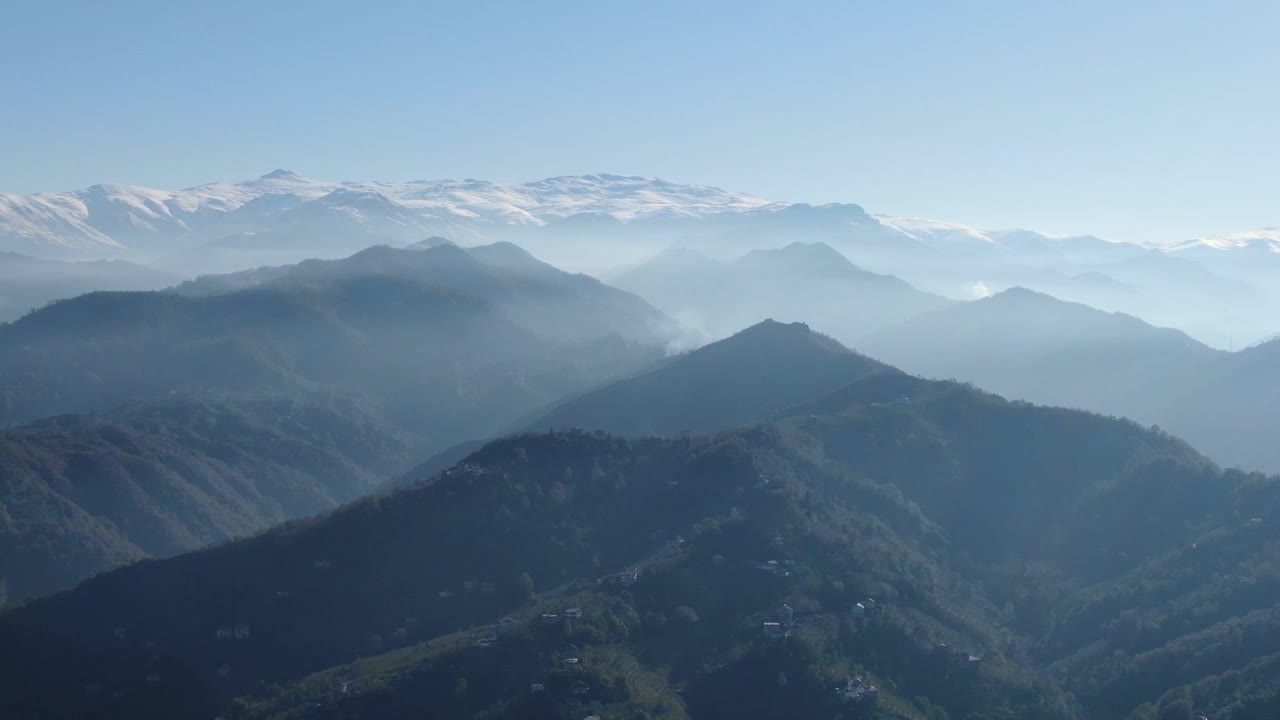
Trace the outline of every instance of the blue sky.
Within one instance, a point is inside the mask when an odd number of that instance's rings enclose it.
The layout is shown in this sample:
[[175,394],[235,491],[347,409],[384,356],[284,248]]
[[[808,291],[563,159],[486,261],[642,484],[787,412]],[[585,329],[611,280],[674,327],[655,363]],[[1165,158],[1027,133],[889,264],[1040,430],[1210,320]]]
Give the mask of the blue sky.
[[554,175],[606,171],[717,185],[783,200],[856,202],[873,211],[1145,241],[1169,240],[1280,223],[1280,52],[1280,2],[914,2],[481,2],[78,2],[15,0],[4,9],[0,38],[0,192],[24,194],[114,181],[167,188],[256,176],[280,166],[325,179],[402,180],[445,177],[527,180]]

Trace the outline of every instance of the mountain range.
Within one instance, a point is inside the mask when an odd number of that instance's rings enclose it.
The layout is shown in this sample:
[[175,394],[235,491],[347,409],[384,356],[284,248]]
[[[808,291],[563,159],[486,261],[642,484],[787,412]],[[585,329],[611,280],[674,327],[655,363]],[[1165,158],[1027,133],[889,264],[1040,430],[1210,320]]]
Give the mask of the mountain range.
[[14,600],[61,590],[103,570],[149,557],[162,557],[249,534],[291,518],[322,512],[366,494],[389,475],[403,471],[410,458],[408,438],[382,422],[377,412],[356,399],[326,392],[287,396],[210,394],[166,397],[116,408],[103,414],[57,416],[0,433],[0,575]]
[[1183,438],[1221,464],[1280,473],[1280,452],[1271,440],[1271,429],[1279,419],[1280,398],[1274,392],[1280,342],[1272,341],[1232,353],[1215,350],[1174,329],[1154,327],[1134,317],[1099,310],[1017,287],[978,301],[953,304],[863,338],[858,348],[878,359],[926,377],[959,379],[1008,397],[1116,415],[1159,426]]
[[[236,183],[213,183],[175,192],[124,185],[97,185],[81,191],[24,196],[0,195],[0,243],[10,250],[85,257],[134,252],[150,255],[174,253],[205,242],[245,240],[261,232],[292,233],[323,229],[324,224],[348,222],[388,241],[418,239],[431,231],[506,224],[539,225],[575,215],[605,215],[622,221],[655,216],[699,216],[708,213],[756,208],[769,204],[762,199],[703,186],[671,184],[658,179],[604,174],[553,178],[522,184],[466,180],[418,181],[403,183],[317,181],[278,169],[254,180]],[[312,240],[333,240],[315,232]]]
[[462,249],[447,243],[425,243],[409,249],[371,248],[348,258],[199,278],[166,291],[92,293],[50,304],[0,328],[0,428],[0,481],[7,491],[0,498],[0,575],[16,598],[47,593],[128,560],[179,552],[334,507],[367,492],[435,452],[472,438],[488,436],[564,398],[647,368],[664,358],[675,339],[664,316],[639,298],[584,276],[564,273],[507,244]]
[[1264,229],[1169,243],[1156,247],[1028,230],[989,230],[959,223],[871,214],[853,203],[812,204],[771,201],[747,194],[647,177],[602,174],[557,177],[526,183],[499,183],[470,179],[403,182],[321,181],[280,169],[250,181],[213,183],[176,191],[101,184],[84,190],[23,196],[0,195],[0,249],[51,259],[127,259],[188,276],[294,263],[310,258],[342,258],[377,243],[401,247],[429,236],[442,236],[462,245],[512,241],[561,267],[609,276],[638,265],[676,244],[724,262],[752,251],[777,249],[795,242],[826,243],[867,272],[897,277],[922,290],[953,299],[965,299],[1020,286],[1181,329],[1214,347],[1234,349],[1274,335],[1280,293],[1274,292],[1275,231]]
[[[0,652],[12,669],[0,676],[4,712],[15,717],[397,717],[428,707],[436,717],[793,717],[801,715],[896,718],[1267,718],[1280,706],[1276,677],[1273,538],[1280,519],[1280,481],[1217,468],[1182,441],[1128,421],[1004,400],[957,383],[923,380],[885,367],[873,370],[781,411],[762,424],[692,438],[625,438],[587,429],[506,437],[410,487],[221,547],[117,570],[0,615]],[[766,324],[720,346],[719,363],[683,369],[712,378],[751,355],[753,335],[792,345],[796,356],[853,358],[829,340],[792,325]],[[688,386],[649,386],[675,406]],[[620,403],[613,423],[625,424],[632,405]]]

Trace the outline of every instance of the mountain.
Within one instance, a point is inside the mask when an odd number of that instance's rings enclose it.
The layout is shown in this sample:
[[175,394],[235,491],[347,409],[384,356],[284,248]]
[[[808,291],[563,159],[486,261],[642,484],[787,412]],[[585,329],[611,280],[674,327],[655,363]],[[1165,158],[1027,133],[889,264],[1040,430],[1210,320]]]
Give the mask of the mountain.
[[1178,331],[1153,327],[1132,316],[1100,311],[1081,304],[1067,302],[1017,287],[980,300],[955,304],[917,317],[863,339],[858,349],[895,366],[927,377],[960,379],[1006,396],[1037,402],[1128,415],[1133,407],[1121,400],[1134,389],[1209,363],[1223,355]]
[[70,586],[92,574],[147,557],[166,556],[254,532],[292,517],[319,513],[361,496],[390,473],[402,471],[408,459],[408,446],[401,434],[381,423],[372,409],[351,398],[317,393],[308,395],[235,397],[226,395],[172,396],[119,408],[105,414],[59,416],[0,433],[0,575],[14,599],[44,594]]
[[313,242],[336,244],[348,252],[373,241],[397,243],[420,239],[425,229],[454,229],[497,224],[540,224],[579,214],[599,214],[625,220],[654,216],[685,217],[765,206],[765,200],[697,185],[682,185],[651,178],[602,174],[554,178],[522,184],[448,180],[399,183],[315,181],[281,169],[253,180],[235,183],[214,183],[178,191],[161,191],[125,185],[97,185],[81,191],[24,196],[0,195],[0,249],[55,256],[94,257],[134,253],[152,257],[182,252],[205,243],[277,251],[291,244]]
[[396,249],[384,246],[372,247],[338,261],[310,260],[298,264],[203,277],[175,288],[176,293],[192,296],[216,295],[234,290],[269,287],[294,288],[316,287],[346,278],[366,276],[408,281],[473,297],[481,297],[501,308],[503,313],[547,337],[579,341],[615,336],[631,339],[665,339],[679,330],[654,308],[636,296],[604,284],[588,275],[566,273],[542,261],[507,241],[463,249],[444,241],[427,248],[419,244],[410,249]]
[[[563,397],[649,366],[664,355],[665,317],[641,300],[588,277],[563,273],[508,243],[466,250],[444,243],[426,250],[369,249],[349,258],[200,278],[164,292],[99,292],[59,301],[0,328],[0,425],[20,425],[55,416],[8,432],[0,474],[8,488],[0,526],[11,531],[0,573],[17,597],[48,592],[130,559],[174,553],[333,507],[362,494],[426,456],[469,438],[487,436]],[[313,396],[346,398],[313,409]]]
[[1013,289],[982,300],[953,305],[865,338],[859,349],[883,361],[925,376],[964,380],[1006,396],[1124,416],[1161,427],[1185,439],[1221,464],[1280,473],[1280,460],[1269,429],[1280,423],[1280,397],[1269,390],[1277,385],[1275,368],[1280,366],[1280,343],[1270,342],[1232,353],[1210,349],[1176,330],[1152,327],[1131,316],[1104,312],[1023,289]]
[[1280,449],[1275,445],[1273,428],[1280,422],[1280,346],[1280,341],[1273,340],[1234,353],[1219,355],[1214,361],[1135,388],[1123,398],[1134,414],[1191,440],[1197,447],[1224,464],[1269,472],[1280,472]]
[[801,323],[786,324],[768,320],[680,357],[648,373],[624,379],[566,402],[529,425],[530,429],[550,427],[580,427],[630,436],[704,434],[761,422],[786,409],[808,401],[872,373],[883,370],[885,366],[848,350],[837,342],[814,332]]
[[514,436],[488,445],[449,470],[389,496],[364,499],[331,514],[206,551],[133,565],[0,615],[0,652],[12,668],[0,676],[2,712],[17,717],[402,717],[411,711],[439,717],[713,717],[1066,718],[1229,717],[1269,717],[1280,703],[1274,676],[1273,570],[1265,563],[1280,523],[1280,481],[1219,469],[1179,440],[1122,420],[1004,400],[969,388],[882,370],[787,412],[772,423],[701,438],[624,438],[582,431]]
[[[391,182],[322,181],[279,170],[249,181],[208,184],[174,192],[123,185],[99,185],[80,191],[22,196],[0,195],[0,249],[55,259],[125,258],[189,276],[347,256],[371,245],[405,246],[436,235],[465,246],[510,241],[561,267],[600,275],[639,265],[674,244],[723,261],[754,250],[775,250],[796,242],[827,244],[866,272],[897,277],[918,289],[952,299],[969,299],[1015,287],[1026,287],[1184,331],[1217,348],[1236,348],[1273,335],[1280,297],[1275,289],[1275,231],[1264,229],[1160,246],[1108,241],[1091,235],[1051,233],[1025,229],[995,230],[946,221],[870,214],[858,204],[773,202],[747,194],[653,178],[604,174],[560,177],[525,183],[497,183],[474,179]],[[811,322],[847,342],[855,341],[812,314],[746,313],[712,332],[718,338],[768,316]],[[1110,278],[1116,283],[1079,282],[1081,276]]]
[[1182,253],[1204,257],[1212,257],[1219,252],[1264,257],[1280,253],[1280,228],[1270,227],[1246,231],[1218,234],[1174,244],[1167,249],[1172,253]]
[[663,253],[647,263],[611,278],[614,284],[648,299],[668,314],[716,339],[769,317],[789,321],[805,318],[818,330],[850,343],[873,331],[946,304],[945,299],[917,290],[898,278],[874,274],[858,268],[828,244],[796,242],[779,249],[754,250],[729,263],[719,263],[686,250]]
[[[510,430],[527,432],[550,428],[600,430],[627,436],[679,436],[717,432],[756,424],[868,375],[888,370],[884,365],[850,351],[833,339],[814,332],[802,323],[785,324],[769,319],[726,338],[659,363],[655,368],[573,397],[533,419],[521,419]],[[485,444],[484,440],[472,439],[442,451],[387,485],[392,488],[408,484],[451,467]]]
[[[386,414],[388,422],[420,438],[424,453],[494,431],[516,417],[569,394],[638,369],[661,357],[667,337],[661,314],[640,300],[586,277],[569,275],[526,257],[522,269],[482,261],[455,247],[443,246],[426,252],[375,248],[335,263],[312,263],[192,281],[170,292],[91,294],[56,303],[0,329],[0,423],[20,423],[55,414],[103,409],[136,399],[210,389],[244,392],[321,387],[358,392]],[[508,263],[516,249],[504,251]]]
[[28,312],[55,300],[72,297],[98,290],[153,290],[171,286],[183,281],[182,277],[123,261],[58,262],[25,256],[14,253],[0,252],[0,322],[11,321]]

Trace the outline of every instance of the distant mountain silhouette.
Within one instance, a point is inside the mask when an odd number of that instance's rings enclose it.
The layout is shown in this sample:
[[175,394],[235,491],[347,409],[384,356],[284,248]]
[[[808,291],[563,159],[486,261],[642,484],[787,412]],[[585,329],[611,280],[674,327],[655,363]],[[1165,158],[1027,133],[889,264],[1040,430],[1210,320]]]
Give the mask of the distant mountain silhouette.
[[357,277],[393,278],[478,298],[494,304],[533,331],[551,338],[581,340],[613,335],[650,341],[669,330],[662,314],[636,296],[604,284],[589,276],[567,273],[540,261],[512,243],[502,242],[465,249],[446,242],[414,251],[376,245],[342,260],[309,260],[298,264],[203,277],[175,288],[178,293],[188,295],[213,295],[239,289],[268,287],[299,288]]
[[[395,424],[423,437],[426,447],[438,448],[490,431],[536,407],[646,365],[661,356],[667,338],[663,316],[640,299],[584,276],[566,274],[526,256],[519,269],[481,261],[458,247],[440,246],[423,252],[374,247],[342,261],[317,261],[196,280],[167,293],[96,293],[57,303],[0,329],[0,387],[7,401],[0,408],[0,422],[25,422],[47,415],[96,409],[174,391],[334,386],[365,393]],[[507,262],[518,249],[506,249]]]
[[857,349],[909,372],[929,377],[960,379],[1009,397],[1047,404],[1123,413],[1127,408],[1120,398],[1133,388],[1213,360],[1221,354],[1176,330],[1153,327],[1132,316],[1100,311],[1081,304],[1064,302],[1038,292],[1014,288],[985,299],[951,305],[866,337]]
[[616,382],[567,402],[530,424],[530,429],[577,427],[633,436],[715,432],[760,422],[787,408],[803,403],[886,367],[854,352],[800,323],[786,324],[768,320],[680,357],[648,373]]
[[1177,373],[1137,386],[1123,396],[1122,402],[1135,417],[1154,423],[1187,439],[1221,463],[1268,472],[1280,472],[1280,443],[1276,443],[1276,428],[1280,426],[1280,341],[1272,340],[1234,353],[1218,355],[1210,362],[1186,368]]
[[52,301],[68,298],[94,291],[109,290],[154,290],[174,285],[182,281],[182,277],[124,261],[98,261],[64,262],[40,259],[0,251],[0,323],[13,320]]
[[[99,292],[59,301],[0,328],[0,426],[24,425],[1,436],[11,452],[0,460],[0,482],[9,490],[0,501],[0,576],[19,597],[51,591],[127,560],[178,552],[347,502],[420,460],[464,440],[491,435],[558,400],[647,367],[665,355],[666,319],[644,301],[590,278],[561,272],[508,244],[472,252],[445,245],[422,251],[371,248],[348,259],[201,278],[169,292]],[[308,411],[315,396],[348,398],[345,411],[332,402]],[[227,405],[210,404],[227,395],[236,398]]]
[[767,318],[789,321],[805,321],[821,332],[827,333],[849,344],[871,332],[947,304],[943,298],[916,289],[900,279],[864,271],[826,244],[797,242],[776,250],[755,250],[730,263],[718,263],[688,250],[670,251],[613,278],[612,282],[649,300],[670,315],[719,338]]
[[[574,397],[532,420],[522,420],[512,429],[533,430],[581,428],[631,436],[698,434],[716,432],[766,421],[786,409],[811,400],[872,373],[886,370],[886,366],[848,350],[835,340],[815,332],[802,323],[783,323],[767,320],[719,341],[677,357],[661,360],[656,367]],[[482,440],[471,440],[447,449],[390,484],[400,485],[437,472],[457,462],[484,444]]]

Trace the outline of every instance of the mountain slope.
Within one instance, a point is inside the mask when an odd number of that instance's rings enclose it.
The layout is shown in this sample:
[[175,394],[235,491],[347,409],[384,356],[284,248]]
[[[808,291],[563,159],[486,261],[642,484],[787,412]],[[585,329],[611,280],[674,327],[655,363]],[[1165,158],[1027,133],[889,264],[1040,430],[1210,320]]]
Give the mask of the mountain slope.
[[255,531],[292,517],[324,511],[364,494],[387,474],[400,470],[407,459],[406,439],[378,421],[368,408],[348,398],[330,396],[241,398],[206,395],[199,397],[174,397],[117,409],[106,415],[57,417],[0,433],[0,574],[14,598],[43,594],[71,585],[96,572],[146,557],[166,556]]
[[587,340],[609,335],[638,339],[652,339],[672,330],[662,314],[637,297],[585,275],[567,273],[541,261],[511,243],[502,242],[462,249],[449,243],[403,250],[377,245],[340,260],[310,260],[297,264],[203,277],[174,288],[178,293],[195,297],[251,288],[274,287],[309,287],[356,276],[382,277],[410,281],[439,289],[485,299],[500,307],[505,314],[546,336],[563,339]]
[[[581,600],[589,608],[613,601],[617,622],[602,614],[597,635],[586,618],[566,632],[534,635],[533,659],[498,652],[515,675],[495,697],[480,692],[468,706],[518,700],[546,672],[535,656],[574,640],[590,653],[623,651],[624,637],[646,649],[648,657],[635,656],[644,672],[671,673],[670,682],[684,687],[684,702],[694,716],[712,716],[739,705],[723,693],[725,685],[786,673],[791,691],[761,691],[767,717],[782,717],[789,706],[831,712],[840,706],[828,689],[854,662],[898,679],[907,697],[927,695],[957,710],[1005,706],[1019,686],[1018,708],[1056,703],[1052,688],[996,658],[1001,643],[988,625],[991,607],[928,603],[905,573],[927,573],[931,562],[909,539],[934,532],[909,507],[803,460],[776,434],[757,431],[715,442],[631,441],[582,434],[519,437],[488,447],[439,480],[381,500],[364,502],[320,521],[178,560],[134,566],[0,618],[4,647],[30,658],[27,671],[4,678],[8,708],[18,711],[37,702],[52,716],[218,712],[231,694],[248,691],[260,680],[296,678],[350,661],[355,647],[371,652],[445,635],[519,610],[528,597],[529,578],[554,601],[560,584],[641,565],[641,581],[618,601],[594,594]],[[1002,670],[950,678],[907,669],[928,666],[932,646],[943,638],[988,655]],[[787,601],[807,618],[790,645],[794,659],[761,636],[759,625]],[[893,605],[893,613],[864,629],[845,624],[850,606],[871,591]],[[160,638],[162,670],[157,683],[146,683],[148,659],[131,649],[144,638]],[[41,689],[61,683],[98,686],[100,695],[73,694],[52,705]],[[857,508],[878,498],[882,508],[898,508],[892,529]],[[250,642],[217,641],[220,623],[250,625]],[[143,608],[115,604],[141,583],[158,589]],[[77,648],[69,663],[42,652],[55,635]],[[428,694],[421,706],[444,710],[426,673],[407,686]],[[591,699],[631,706],[644,700],[619,687]],[[111,630],[92,630],[107,618],[92,607],[114,607],[109,625],[122,628],[126,640],[113,647]],[[771,557],[792,561],[790,574],[756,567]],[[585,678],[613,673],[588,659]],[[675,535],[686,535],[688,547],[667,556]],[[432,639],[427,647],[449,648],[463,637]],[[479,659],[465,652],[450,662],[467,667]],[[214,669],[225,662],[235,669],[222,683]],[[74,631],[55,619],[82,613]],[[61,680],[42,674],[51,662],[61,666]],[[174,572],[191,579],[189,585],[162,581]],[[938,573],[936,588],[963,582]],[[487,670],[464,671],[478,684]],[[866,538],[855,551],[846,544],[855,536]],[[115,657],[115,668],[104,672],[104,658]],[[1065,717],[1048,711],[1021,717]],[[828,584],[838,578],[849,584],[836,590]],[[707,668],[708,656],[727,661]]]
[[[221,548],[117,571],[0,617],[0,646],[25,663],[0,681],[9,712],[43,708],[42,718],[230,714],[237,717],[395,717],[411,706],[445,717],[558,717],[595,708],[673,718],[878,712],[883,717],[922,717],[936,704],[953,717],[1122,718],[1174,688],[1187,674],[1097,684],[1096,667],[1123,661],[1130,646],[1105,646],[1116,588],[1142,575],[1140,607],[1156,613],[1155,596],[1186,580],[1212,590],[1210,566],[1185,576],[1160,571],[1200,538],[1231,538],[1242,508],[1257,508],[1256,539],[1272,536],[1280,483],[1220,470],[1179,440],[1126,422],[1075,411],[1012,403],[958,384],[927,381],[885,369],[787,412],[777,423],[696,439],[625,439],[585,432],[516,436],[488,445],[446,472],[389,496],[361,501],[320,520],[295,524]],[[846,705],[829,691],[853,673],[871,678],[885,690],[880,705]],[[1267,656],[1264,642],[1202,659],[1193,672],[1219,673]],[[785,602],[799,620],[788,637],[771,641],[763,627]],[[1246,617],[1266,601],[1261,592],[1218,613]],[[854,618],[849,610],[870,595],[888,610]],[[250,625],[251,637],[219,641],[217,629]],[[1215,565],[1246,557],[1219,545]],[[1195,706],[1213,711],[1232,699],[1229,693]],[[638,581],[617,577],[624,568],[640,568]],[[546,698],[529,694],[531,682],[545,686]]]
[[1036,402],[1124,414],[1130,409],[1120,398],[1134,388],[1212,361],[1221,354],[1175,330],[1156,328],[1127,315],[1108,313],[1022,289],[1012,289],[985,299],[957,304],[929,313],[865,338],[857,348],[906,371],[931,377],[960,379],[1004,395]]
[[192,282],[171,293],[97,293],[54,304],[0,330],[0,423],[24,422],[48,415],[97,409],[175,391],[338,387],[363,394],[397,426],[422,438],[424,454],[470,437],[482,436],[552,400],[645,366],[662,355],[662,316],[642,301],[586,278],[544,267],[532,275],[483,263],[457,248],[445,246],[422,252],[377,248],[334,264],[312,264]]
[[1213,361],[1138,387],[1124,397],[1124,402],[1144,418],[1188,439],[1223,464],[1280,473],[1280,450],[1275,442],[1274,429],[1280,421],[1280,341],[1271,341],[1234,353],[1221,355]]
[[777,250],[753,250],[732,263],[717,263],[687,251],[661,254],[646,264],[613,277],[612,282],[645,298],[669,314],[717,339],[769,317],[787,321],[803,320],[849,344],[871,332],[944,305],[945,299],[918,290],[898,279],[861,270],[827,244],[796,242]]
[[717,432],[762,421],[787,408],[803,403],[885,367],[853,352],[797,323],[788,325],[768,320],[680,357],[648,373],[623,380],[568,401],[529,425],[533,429],[549,427],[581,427],[632,436]]
[[[865,376],[886,370],[884,365],[857,354],[800,323],[785,324],[767,320],[719,341],[660,363],[646,372],[588,391],[530,419],[521,419],[512,429],[527,431],[575,427],[637,437],[713,433],[763,422],[781,412],[818,397]],[[388,484],[389,488],[411,483],[452,466],[486,443],[473,439],[443,451]]]

